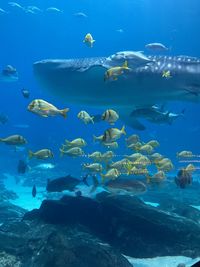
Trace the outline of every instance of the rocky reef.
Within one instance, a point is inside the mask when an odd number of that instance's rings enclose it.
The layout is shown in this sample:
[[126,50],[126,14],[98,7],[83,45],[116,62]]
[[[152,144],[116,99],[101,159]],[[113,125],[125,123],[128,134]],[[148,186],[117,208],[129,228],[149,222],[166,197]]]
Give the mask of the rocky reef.
[[[199,246],[200,238],[200,224],[196,221],[174,212],[165,211],[160,209],[149,206],[137,198],[128,196],[112,196],[102,192],[95,201],[89,198],[81,197],[74,197],[64,196],[60,201],[47,200],[43,201],[40,209],[26,214],[24,218],[39,218],[48,223],[54,224],[77,225],[83,225],[92,233],[103,241],[108,243],[113,247],[117,249],[123,254],[133,257],[150,257],[172,255],[181,255],[191,257],[195,257],[200,256]],[[191,208],[189,212],[198,218],[197,211]]]
[[[199,246],[200,240],[200,228],[199,219],[200,213],[188,205],[183,209],[180,203],[170,204],[166,207],[167,211],[162,210],[162,204],[158,209],[148,205],[136,197],[124,196],[114,196],[104,192],[98,195],[96,199],[92,199],[80,196],[78,197],[64,196],[61,200],[44,200],[40,208],[24,214],[25,211],[13,206],[4,207],[4,214],[7,209],[7,219],[10,215],[13,220],[0,220],[4,223],[0,226],[0,251],[2,266],[33,267],[61,267],[65,266],[70,267],[128,267],[132,266],[123,255],[140,258],[175,255],[181,255],[191,257],[196,257],[200,256]],[[8,210],[16,210],[15,215],[12,211],[9,215]],[[13,262],[10,265],[5,262]],[[187,218],[187,214],[191,215]]]

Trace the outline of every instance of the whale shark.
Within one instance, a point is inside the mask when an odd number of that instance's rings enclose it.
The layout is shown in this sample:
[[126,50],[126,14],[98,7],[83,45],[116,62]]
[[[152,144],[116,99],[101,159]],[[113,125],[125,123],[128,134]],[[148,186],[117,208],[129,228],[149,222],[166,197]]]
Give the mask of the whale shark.
[[[35,62],[33,66],[35,75],[41,86],[46,89],[51,94],[56,95],[69,104],[74,104],[78,106],[85,107],[89,106],[102,109],[107,108],[114,108],[120,113],[120,117],[125,120],[127,124],[131,125],[133,120],[130,115],[134,107],[144,107],[174,101],[186,101],[200,103],[200,58],[185,56],[142,56],[142,52],[138,57],[138,52],[130,51],[123,51],[107,57],[99,57],[72,59],[48,59]],[[114,66],[118,66],[122,64],[126,60],[130,69],[119,76],[117,80],[104,81],[104,77],[105,71]],[[163,77],[163,72],[170,72],[170,78]]]

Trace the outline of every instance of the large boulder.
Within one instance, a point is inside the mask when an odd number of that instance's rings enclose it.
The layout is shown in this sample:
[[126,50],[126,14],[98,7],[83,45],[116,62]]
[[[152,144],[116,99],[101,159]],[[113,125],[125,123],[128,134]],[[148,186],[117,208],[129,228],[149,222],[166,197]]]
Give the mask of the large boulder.
[[57,225],[51,225],[36,221],[24,221],[0,226],[0,255],[3,255],[2,262],[6,262],[9,259],[16,262],[16,265],[6,265],[4,266],[35,267],[95,267],[130,267],[132,266],[125,257],[123,257],[120,253],[115,251],[107,244],[103,243],[98,239],[81,227],[73,227]]
[[183,203],[179,201],[173,200],[169,200],[165,202],[162,202],[159,207],[160,208],[163,210],[173,213],[177,214],[184,217],[188,219],[190,219],[200,224],[200,210],[197,209],[187,204]]
[[100,238],[124,254],[133,257],[150,257],[172,255],[182,255],[192,257],[200,256],[199,244],[200,242],[200,225],[192,220],[174,213],[164,211],[160,209],[147,205],[137,198],[128,196],[114,196],[103,193],[95,200],[84,197],[65,197],[58,201],[53,201],[44,200],[39,210],[27,214],[24,218],[41,218],[46,222],[55,224],[78,225],[80,224],[84,226]]

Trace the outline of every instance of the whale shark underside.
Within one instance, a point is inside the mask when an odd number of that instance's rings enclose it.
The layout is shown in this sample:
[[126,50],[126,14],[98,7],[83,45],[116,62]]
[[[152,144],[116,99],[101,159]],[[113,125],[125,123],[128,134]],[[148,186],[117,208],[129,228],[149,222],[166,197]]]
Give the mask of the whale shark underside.
[[[102,109],[107,108],[113,108],[120,112],[120,116],[128,124],[137,127],[137,122],[130,118],[130,114],[134,107],[142,106],[143,107],[170,101],[181,101],[200,102],[200,59],[194,57],[182,56],[148,56],[149,62],[141,66],[132,67],[134,64],[133,59],[126,59],[131,69],[125,72],[116,80],[104,81],[104,75],[106,70],[117,63],[105,57],[94,58],[51,60],[44,60],[34,63],[34,72],[37,79],[43,87],[47,89],[51,94],[59,96],[63,100],[70,104],[75,104],[84,107],[90,106]],[[165,78],[162,74],[168,70],[170,73],[170,78]]]

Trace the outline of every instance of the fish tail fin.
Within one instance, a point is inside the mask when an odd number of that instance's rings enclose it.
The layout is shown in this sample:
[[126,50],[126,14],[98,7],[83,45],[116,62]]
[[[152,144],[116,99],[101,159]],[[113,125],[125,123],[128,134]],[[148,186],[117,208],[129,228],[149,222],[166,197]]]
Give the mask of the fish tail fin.
[[29,149],[28,154],[29,159],[31,159],[34,155],[34,153],[30,150]]
[[64,150],[63,149],[59,149],[60,153],[60,157],[63,157],[64,153]]
[[3,138],[0,138],[0,142],[3,142]]
[[82,163],[82,168],[85,169],[86,169],[87,165],[85,162],[83,165]]
[[126,125],[124,125],[121,130],[122,134],[126,135],[125,126]]
[[127,175],[130,175],[131,174],[131,170],[133,166],[132,165],[131,163],[127,163],[126,165]]
[[[70,141],[66,139],[65,140],[66,145],[70,145]],[[64,146],[64,145],[63,144],[63,146]]]
[[89,186],[88,181],[87,182],[88,175],[85,175],[82,180],[83,183],[87,186]]
[[62,115],[65,119],[67,117],[67,113],[69,110],[69,108],[67,108],[60,110],[61,117]]
[[91,118],[92,124],[94,124],[94,121],[95,117],[93,115]]
[[91,43],[91,48],[92,48],[95,41],[96,40],[92,40]]
[[105,180],[105,175],[101,173],[101,175],[100,173],[101,178],[103,184]]
[[96,142],[98,138],[94,135],[93,136],[93,141]]
[[106,167],[107,172],[110,168],[110,164],[107,163],[106,166]]
[[126,60],[122,66],[123,68],[127,68],[128,66],[128,61]]
[[126,60],[122,66],[123,69],[130,70],[130,68],[128,66],[128,61]]
[[99,186],[99,182],[96,176],[94,175],[92,176],[93,184],[91,191],[90,189],[90,193],[91,193],[95,192],[98,186]]

